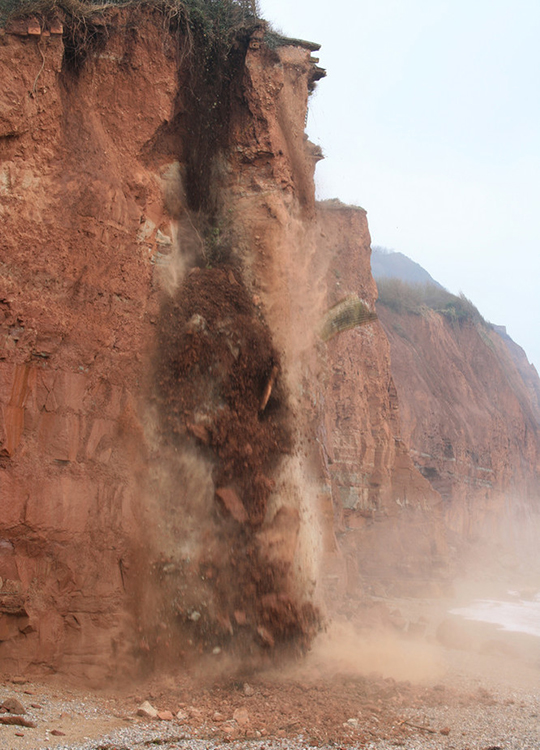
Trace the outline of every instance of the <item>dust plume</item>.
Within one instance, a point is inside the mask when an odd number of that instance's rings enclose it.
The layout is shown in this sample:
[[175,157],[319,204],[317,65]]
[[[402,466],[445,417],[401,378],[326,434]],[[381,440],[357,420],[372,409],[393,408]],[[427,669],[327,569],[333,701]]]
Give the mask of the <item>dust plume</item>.
[[146,626],[149,658],[160,659],[172,654],[181,659],[213,655],[216,667],[232,655],[245,665],[264,662],[277,654],[300,654],[305,652],[320,625],[320,615],[313,603],[315,541],[306,530],[305,478],[295,451],[295,436],[281,360],[262,315],[243,284],[241,274],[234,267],[193,268],[169,286],[158,324],[152,408],[148,410],[147,433],[154,450],[147,500],[157,519],[150,544],[153,550],[152,581],[146,595]]
[[444,674],[444,665],[439,646],[421,640],[417,640],[400,636],[388,629],[379,630],[362,628],[357,628],[349,622],[334,621],[325,632],[317,637],[309,654],[301,665],[293,669],[296,675],[304,679],[331,679],[337,676],[367,676],[375,674],[397,680],[408,680],[415,683],[436,680]]

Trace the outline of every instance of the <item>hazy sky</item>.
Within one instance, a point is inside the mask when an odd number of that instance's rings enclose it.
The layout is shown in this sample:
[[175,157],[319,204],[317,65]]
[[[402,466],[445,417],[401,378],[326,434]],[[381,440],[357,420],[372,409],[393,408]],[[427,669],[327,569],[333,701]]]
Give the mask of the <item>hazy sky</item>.
[[540,0],[321,0],[260,0],[262,15],[285,34],[321,43],[320,64],[329,73],[312,96],[307,130],[312,140],[321,145],[327,158],[317,166],[318,197],[336,197],[367,209],[373,244],[403,252],[424,266],[439,282],[455,293],[463,291],[490,322],[504,325],[540,371],[540,59]]

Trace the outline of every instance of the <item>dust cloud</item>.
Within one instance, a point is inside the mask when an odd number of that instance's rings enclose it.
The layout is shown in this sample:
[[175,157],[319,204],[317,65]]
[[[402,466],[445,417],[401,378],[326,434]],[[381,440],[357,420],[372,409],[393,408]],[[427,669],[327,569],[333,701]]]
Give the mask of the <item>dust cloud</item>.
[[141,606],[147,662],[209,658],[219,672],[231,657],[244,666],[265,663],[281,655],[297,656],[306,652],[321,623],[321,615],[313,600],[317,576],[318,541],[309,500],[309,482],[298,454],[295,427],[280,355],[274,346],[268,324],[243,283],[241,271],[231,263],[207,267],[192,252],[197,240],[186,228],[185,216],[181,223],[188,246],[187,254],[181,242],[172,248],[169,266],[162,271],[164,295],[159,320],[149,403],[145,419],[147,440],[151,451],[149,478],[145,493],[152,520],[148,533],[151,576]]
[[301,666],[296,670],[296,674],[304,679],[334,678],[339,675],[351,677],[376,675],[401,681],[423,682],[437,680],[444,674],[444,665],[440,647],[435,644],[403,637],[386,629],[360,629],[348,622],[335,621],[329,625],[328,630],[317,637],[310,652]]
[[[150,661],[197,661],[199,670],[216,674],[272,665],[278,657],[306,657],[292,670],[302,678],[377,674],[398,680],[435,681],[445,672],[443,649],[457,647],[437,639],[436,626],[429,638],[411,638],[384,625],[372,629],[334,620],[322,634],[323,623],[332,617],[320,603],[322,543],[317,508],[320,489],[316,483],[313,450],[307,439],[315,411],[302,413],[308,398],[316,399],[316,387],[307,381],[317,368],[317,324],[324,316],[325,285],[309,282],[312,276],[323,278],[327,267],[318,268],[304,241],[286,251],[299,276],[293,295],[284,289],[281,274],[268,286],[264,307],[253,294],[234,255],[214,265],[207,262],[204,243],[194,218],[182,208],[180,167],[174,165],[163,175],[165,199],[174,222],[168,260],[157,271],[163,295],[153,358],[151,394],[147,410],[146,431],[151,457],[146,498],[153,520],[148,529],[150,578],[141,603],[145,658]],[[445,610],[434,615],[435,624],[445,621]]]

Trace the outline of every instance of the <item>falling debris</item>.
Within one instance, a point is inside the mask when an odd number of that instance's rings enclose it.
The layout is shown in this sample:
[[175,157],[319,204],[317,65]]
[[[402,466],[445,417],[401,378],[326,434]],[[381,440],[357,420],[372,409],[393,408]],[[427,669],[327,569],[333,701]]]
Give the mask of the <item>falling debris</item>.
[[160,554],[166,545],[169,553],[155,564],[162,600],[159,622],[148,629],[156,633],[150,651],[172,642],[184,655],[189,647],[194,655],[205,653],[220,658],[225,651],[249,662],[275,654],[303,654],[320,628],[321,617],[310,596],[296,582],[301,517],[297,507],[298,499],[280,470],[293,453],[293,422],[279,356],[270,332],[241,277],[226,268],[209,268],[187,275],[177,293],[164,306],[159,323],[159,349],[156,353],[156,396],[160,417],[161,473],[163,480],[160,505],[167,508],[166,523],[173,533],[169,541],[159,540]]
[[241,500],[232,488],[222,488],[216,490],[216,496],[225,510],[239,523],[244,524],[250,519]]
[[267,405],[271,395],[274,384],[278,375],[279,369],[275,364],[272,368],[268,382],[265,388],[260,407],[260,411],[263,412]]
[[357,295],[350,295],[336,304],[326,313],[320,335],[323,341],[328,341],[337,334],[346,330],[365,325],[377,319],[377,314],[371,310]]

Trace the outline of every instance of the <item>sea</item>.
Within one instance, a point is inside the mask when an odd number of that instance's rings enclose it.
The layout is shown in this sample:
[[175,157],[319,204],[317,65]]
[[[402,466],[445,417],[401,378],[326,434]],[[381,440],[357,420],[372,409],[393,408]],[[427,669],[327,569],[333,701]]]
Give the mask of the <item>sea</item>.
[[458,615],[466,619],[491,623],[497,625],[499,630],[524,633],[535,636],[540,637],[540,592],[530,598],[524,599],[520,597],[520,593],[516,591],[507,591],[508,599],[503,600],[487,599],[476,599],[466,606],[462,606],[451,610],[451,614]]

